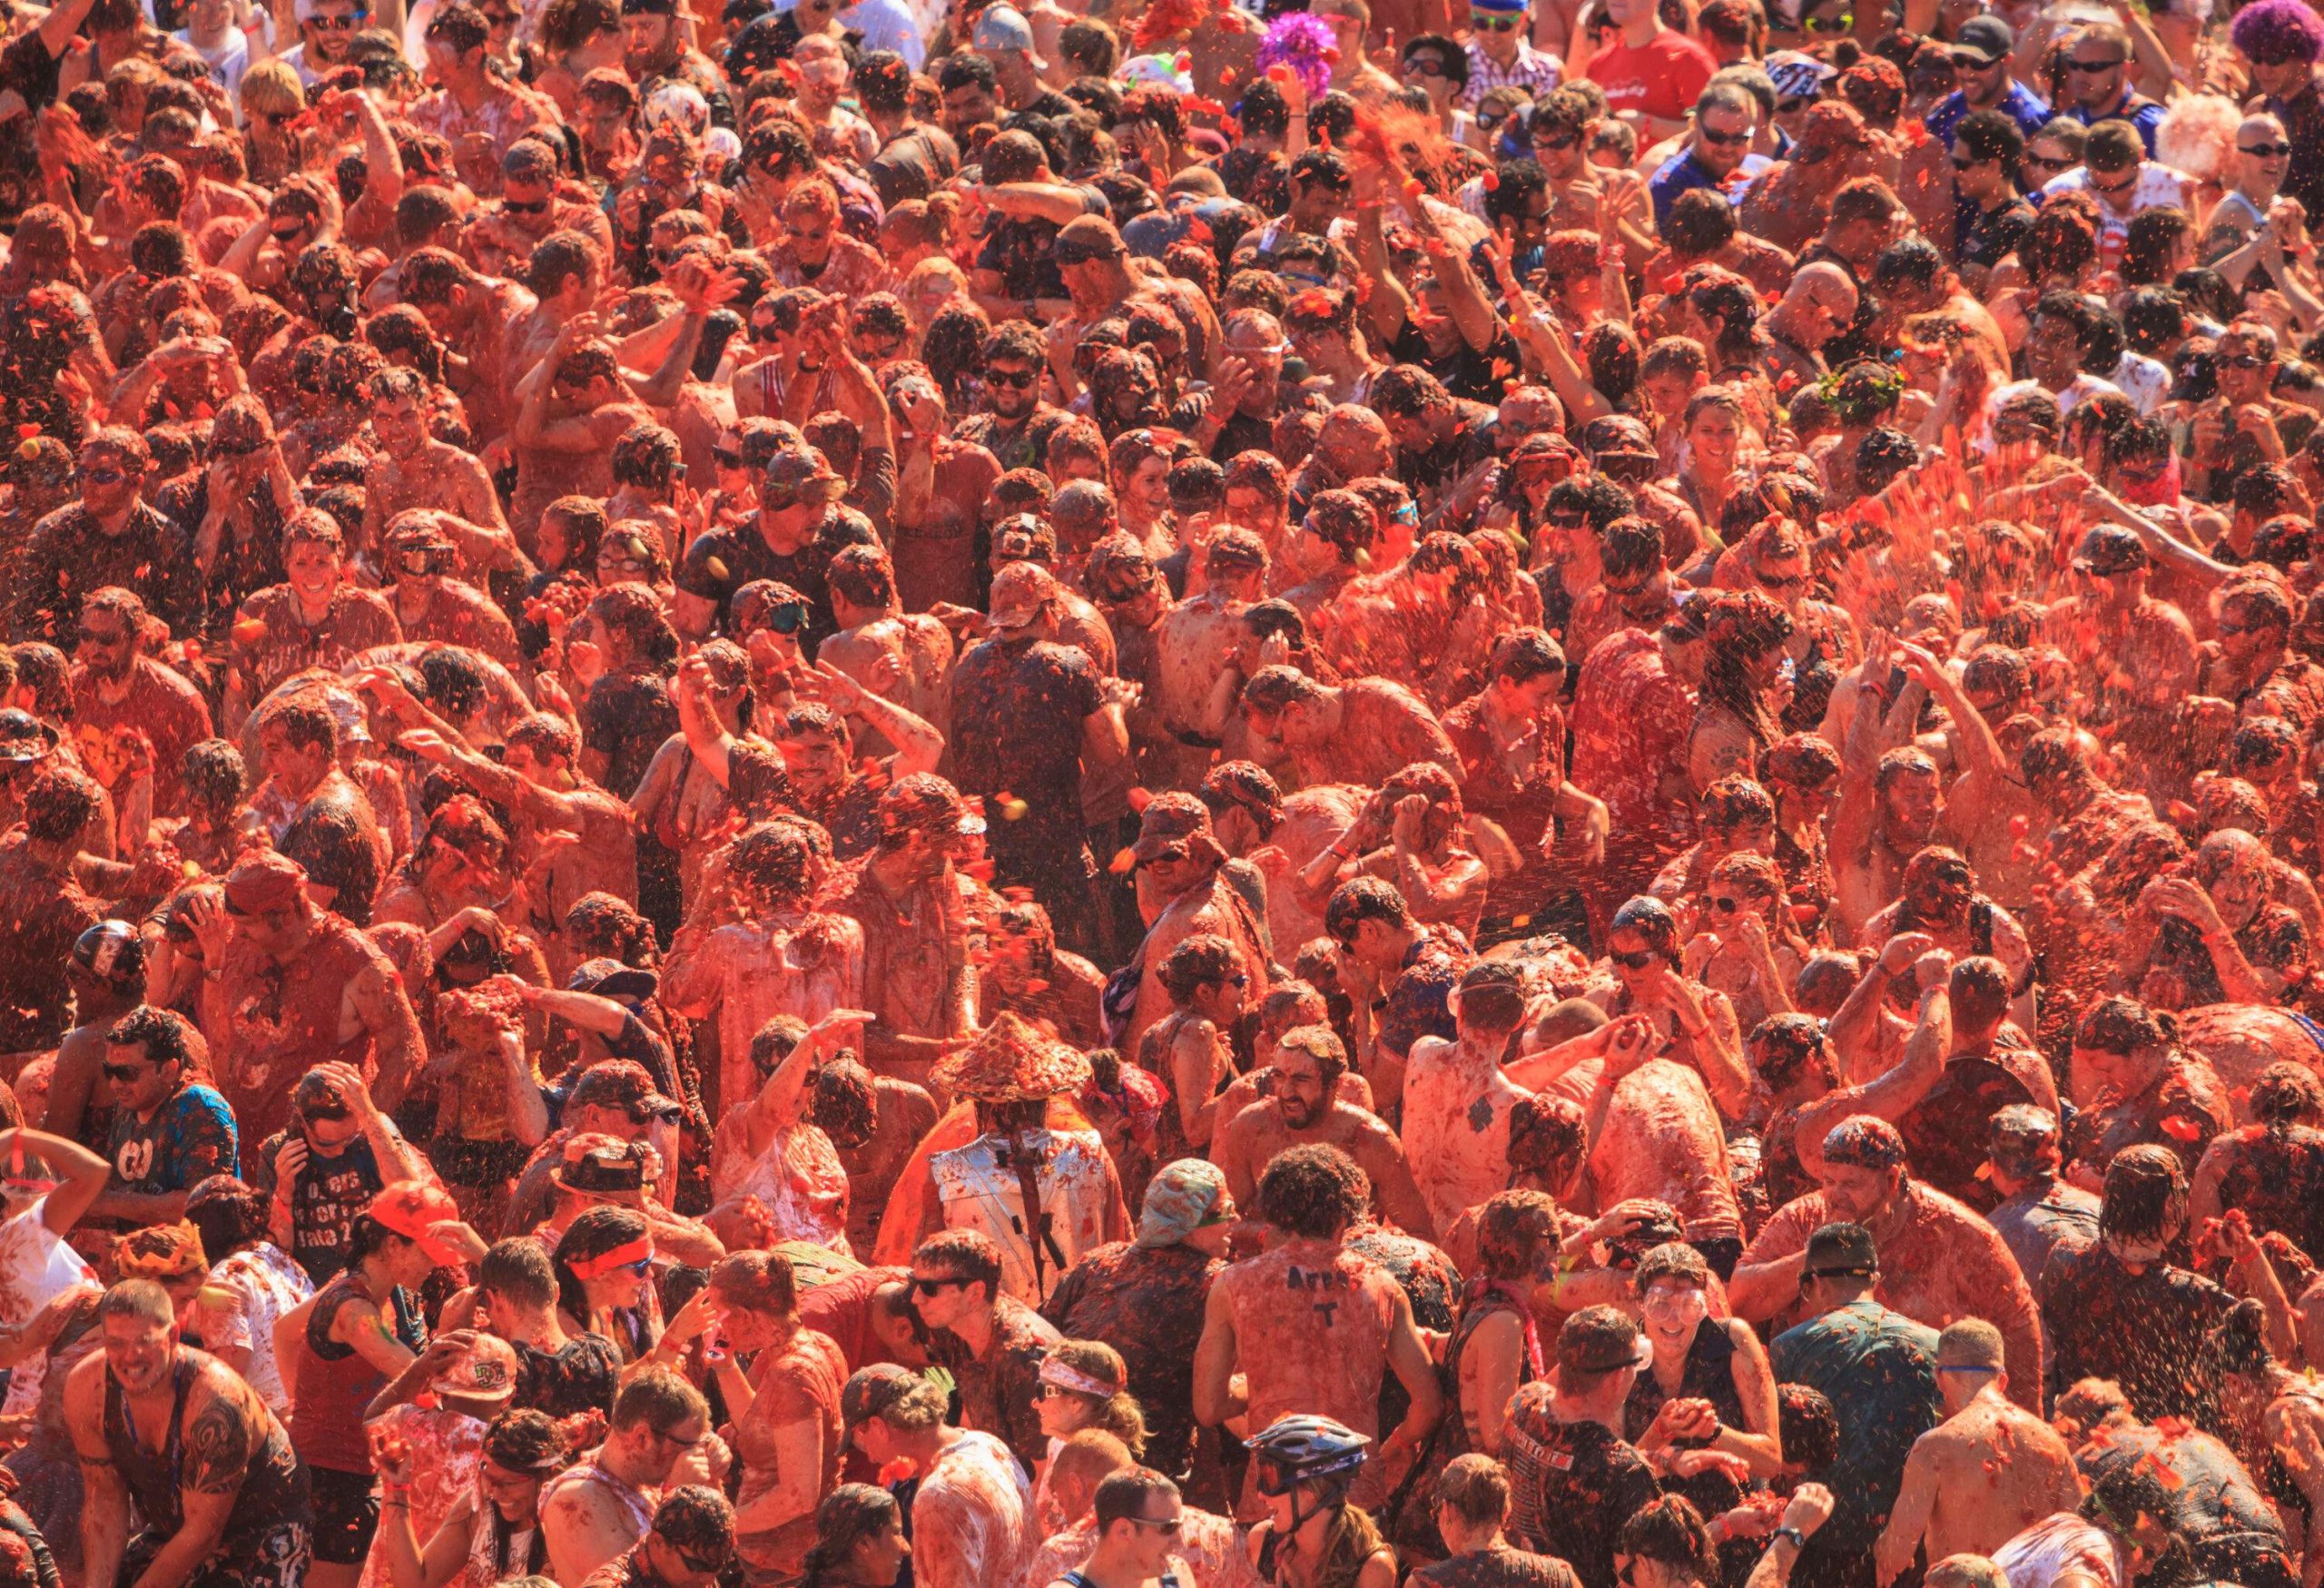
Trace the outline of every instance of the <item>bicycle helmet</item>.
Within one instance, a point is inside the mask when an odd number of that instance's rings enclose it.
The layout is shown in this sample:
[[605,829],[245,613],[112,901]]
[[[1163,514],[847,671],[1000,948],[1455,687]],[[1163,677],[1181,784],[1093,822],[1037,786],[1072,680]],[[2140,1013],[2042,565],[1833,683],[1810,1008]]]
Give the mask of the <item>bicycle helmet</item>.
[[1263,1495],[1287,1493],[1295,1484],[1354,1473],[1363,1464],[1372,1439],[1326,1417],[1302,1415],[1282,1417],[1246,1443],[1256,1457],[1256,1484]]

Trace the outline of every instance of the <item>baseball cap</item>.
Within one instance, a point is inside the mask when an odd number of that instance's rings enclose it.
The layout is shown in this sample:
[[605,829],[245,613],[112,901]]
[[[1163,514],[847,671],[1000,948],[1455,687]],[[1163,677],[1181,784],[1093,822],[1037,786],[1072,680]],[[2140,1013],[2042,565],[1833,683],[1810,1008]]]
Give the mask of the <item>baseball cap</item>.
[[660,1093],[650,1072],[642,1064],[631,1060],[613,1059],[599,1062],[584,1072],[576,1082],[568,1100],[568,1107],[619,1108],[627,1110],[634,1121],[640,1123],[655,1116],[675,1118],[683,1113],[683,1106]]
[[2038,1105],[2019,1103],[2004,1107],[1992,1115],[1987,1127],[1987,1149],[1990,1161],[2002,1171],[2022,1179],[2046,1166],[2058,1147],[2060,1126],[2056,1116]]
[[575,968],[568,979],[566,991],[588,992],[610,999],[632,998],[643,1001],[653,998],[658,988],[658,978],[654,971],[631,967],[609,956],[589,959]]
[[297,1114],[303,1119],[342,1119],[349,1117],[350,1111],[341,1092],[330,1078],[318,1071],[310,1070],[300,1078],[294,1089],[292,1105]]
[[1967,60],[1982,65],[1989,65],[2010,55],[2014,46],[2014,33],[2010,25],[1999,16],[1988,14],[1973,17],[1957,28],[1951,52],[1956,61]]
[[1803,1258],[1803,1276],[1868,1276],[1878,1271],[1876,1248],[1871,1233],[1858,1223],[1835,1222],[1821,1226],[1808,1237]]
[[235,865],[223,884],[224,902],[229,914],[253,914],[288,908],[302,897],[307,874],[296,861],[269,850],[252,855]]
[[1602,1374],[1651,1361],[1651,1346],[1629,1315],[1611,1306],[1600,1305],[1588,1307],[1568,1317],[1561,1327],[1557,1346],[1559,1366],[1576,1373]]
[[1030,64],[1036,72],[1046,70],[1047,63],[1037,54],[1034,35],[1027,18],[1012,6],[993,4],[981,12],[972,35],[972,47],[980,52],[1000,53],[1021,52],[1030,57]]
[[431,1386],[439,1394],[456,1395],[468,1400],[505,1402],[513,1397],[518,1366],[512,1345],[499,1336],[478,1329],[463,1352],[439,1371]]
[[782,450],[770,459],[763,472],[765,494],[779,505],[812,504],[827,505],[839,499],[846,491],[846,481],[832,469],[821,453],[806,448]]
[[460,1218],[459,1209],[448,1191],[438,1186],[413,1179],[389,1185],[373,1198],[366,1210],[369,1216],[392,1232],[417,1242],[432,1260],[448,1267],[466,1261],[463,1253],[446,1246],[428,1233],[433,1225]]
[[1166,793],[1153,797],[1141,814],[1141,830],[1132,850],[1137,862],[1182,859],[1200,849],[1224,856],[1213,837],[1209,809],[1196,795],[1182,793]]
[[842,1393],[842,1423],[849,1428],[881,1415],[910,1391],[919,1380],[919,1376],[896,1364],[876,1364],[858,1370],[846,1381]]
[[2073,564],[2078,571],[2102,576],[2130,572],[2149,567],[2151,559],[2144,544],[2132,530],[2119,525],[2100,525],[2086,531],[2077,547]]
[[882,834],[924,832],[940,836],[980,834],[987,830],[984,818],[971,812],[953,784],[934,774],[921,773],[903,777],[881,794],[876,805],[876,817]]
[[1799,51],[1781,51],[1766,57],[1765,67],[1780,97],[1784,99],[1815,98],[1837,73],[1827,63]]
[[993,576],[989,606],[989,618],[995,628],[1006,631],[1019,630],[1033,624],[1059,591],[1055,582],[1045,570],[1029,561],[1008,564]]

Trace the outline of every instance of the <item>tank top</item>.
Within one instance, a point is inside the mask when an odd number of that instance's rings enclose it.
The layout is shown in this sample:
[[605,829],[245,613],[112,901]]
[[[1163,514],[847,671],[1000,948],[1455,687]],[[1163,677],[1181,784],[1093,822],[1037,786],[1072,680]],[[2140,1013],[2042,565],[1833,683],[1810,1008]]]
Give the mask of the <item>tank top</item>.
[[[343,1272],[318,1293],[307,1319],[298,1368],[290,1437],[300,1455],[310,1466],[336,1472],[369,1475],[374,1468],[363,1422],[364,1410],[388,1379],[350,1346],[335,1341],[330,1336],[340,1309],[360,1295],[352,1272]],[[388,1309],[396,1338],[416,1353],[425,1346],[426,1330],[413,1297],[399,1287],[391,1292]]]
[[1642,1437],[1665,1403],[1671,1398],[1709,1400],[1724,1425],[1739,1429],[1747,1426],[1743,1407],[1735,1386],[1732,1366],[1736,1346],[1722,1320],[1707,1317],[1697,1327],[1684,1364],[1680,1385],[1676,1391],[1667,1395],[1649,1367],[1640,1371],[1625,1406],[1627,1435],[1633,1440]]
[[546,1514],[557,1498],[570,1490],[591,1487],[614,1502],[625,1517],[625,1532],[632,1540],[642,1539],[651,1527],[655,1499],[647,1492],[632,1486],[601,1466],[596,1458],[599,1452],[593,1452],[581,1462],[551,1476],[539,1490],[537,1513]]
[[[182,1489],[183,1415],[190,1389],[202,1366],[190,1351],[180,1346],[172,1370],[173,1395],[163,1448],[158,1455],[143,1448],[128,1400],[110,1366],[105,1369],[103,1429],[109,1456],[134,1498],[147,1534],[167,1535],[182,1530]],[[310,1520],[311,1505],[305,1477],[279,1425],[269,1415],[263,1440],[251,1460],[212,1566],[226,1566],[271,1527]]]
[[466,1497],[475,1522],[470,1529],[468,1581],[472,1583],[497,1583],[509,1577],[546,1573],[547,1567],[547,1542],[536,1518],[523,1524],[510,1523],[502,1515],[497,1506],[483,1496],[479,1488]]

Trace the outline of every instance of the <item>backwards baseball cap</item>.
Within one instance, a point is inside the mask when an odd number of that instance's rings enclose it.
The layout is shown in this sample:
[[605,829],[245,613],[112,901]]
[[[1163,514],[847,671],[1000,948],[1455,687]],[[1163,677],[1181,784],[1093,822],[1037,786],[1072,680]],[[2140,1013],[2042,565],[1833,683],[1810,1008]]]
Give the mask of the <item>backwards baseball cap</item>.
[[1569,1317],[1561,1327],[1557,1346],[1558,1361],[1561,1369],[1581,1374],[1602,1374],[1634,1366],[1642,1366],[1651,1360],[1651,1346],[1628,1314],[1610,1305],[1591,1306]]
[[505,1339],[479,1329],[474,1332],[467,1348],[438,1373],[432,1386],[438,1394],[458,1396],[467,1400],[505,1403],[513,1397],[519,1366],[512,1346]]
[[652,1117],[676,1118],[683,1114],[683,1105],[660,1093],[652,1074],[641,1064],[631,1060],[609,1059],[590,1067],[576,1080],[567,1104],[571,1107],[620,1108],[627,1111],[634,1122],[642,1123]]
[[1952,57],[1957,62],[1989,66],[2009,56],[2014,49],[2014,33],[2010,25],[1999,16],[1988,14],[1972,17],[1958,28],[1951,47]]
[[851,1428],[882,1414],[910,1392],[920,1380],[919,1376],[896,1364],[877,1364],[859,1369],[847,1380],[842,1391],[842,1424]]
[[[1068,222],[1059,231],[1051,244],[1050,258],[1060,265],[1085,262],[1092,259],[1118,257],[1127,253],[1127,247],[1114,223],[1103,216],[1084,215]],[[984,15],[988,21],[996,11],[1006,7],[990,7]]]
[[1824,88],[1837,74],[1836,69],[1825,62],[1799,51],[1781,51],[1767,56],[1764,65],[1781,99],[1811,99],[1820,94]]
[[1803,1258],[1803,1276],[1810,1277],[1830,1276],[1871,1276],[1878,1271],[1876,1248],[1871,1233],[1861,1225],[1848,1222],[1833,1222],[1817,1228],[1807,1239]]
[[658,990],[658,978],[654,971],[628,966],[615,958],[602,956],[584,962],[572,972],[567,981],[567,991],[591,993],[609,999],[651,1000]]
[[991,5],[980,14],[972,35],[972,47],[980,52],[1002,53],[1020,52],[1030,57],[1030,64],[1036,72],[1047,70],[1047,63],[1037,54],[1034,35],[1027,17],[1008,5]]
[[440,1187],[414,1179],[391,1183],[374,1197],[365,1211],[390,1231],[416,1242],[431,1259],[440,1265],[450,1266],[465,1262],[465,1255],[428,1233],[434,1225],[460,1218],[460,1211],[449,1194]]
[[2102,577],[2134,571],[2150,567],[2151,558],[2143,543],[2134,532],[2120,525],[2100,525],[2086,531],[2076,549],[2073,565],[2077,571]]

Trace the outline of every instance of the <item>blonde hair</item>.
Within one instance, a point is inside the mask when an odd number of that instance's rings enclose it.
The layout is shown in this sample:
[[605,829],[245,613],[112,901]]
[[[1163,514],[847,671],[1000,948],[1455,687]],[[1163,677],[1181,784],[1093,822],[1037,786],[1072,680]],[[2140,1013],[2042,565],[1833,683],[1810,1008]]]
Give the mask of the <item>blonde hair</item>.
[[277,57],[251,65],[241,78],[239,89],[241,106],[246,120],[252,113],[295,113],[305,108],[305,96],[295,70],[284,61]]
[[2171,103],[2155,127],[2156,160],[2194,178],[2231,186],[2238,176],[2236,150],[2238,131],[2246,117],[2234,101],[2212,93],[2181,96]]

